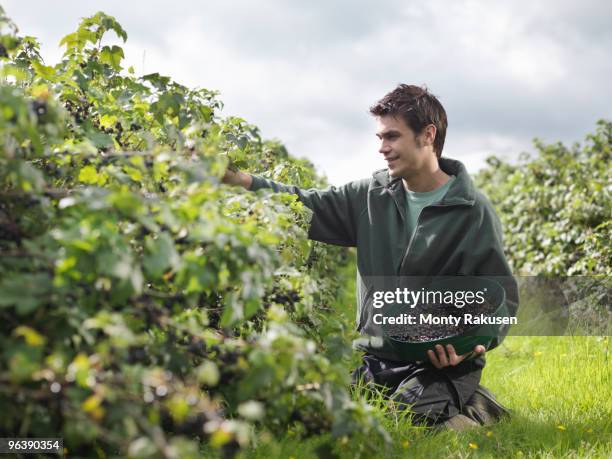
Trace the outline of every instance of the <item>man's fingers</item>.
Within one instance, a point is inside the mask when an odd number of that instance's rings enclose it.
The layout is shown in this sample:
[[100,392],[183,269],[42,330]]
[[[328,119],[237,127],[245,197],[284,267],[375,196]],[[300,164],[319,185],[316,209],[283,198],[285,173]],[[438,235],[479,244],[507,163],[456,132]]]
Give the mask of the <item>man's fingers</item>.
[[428,350],[427,352],[430,360],[432,364],[435,368],[440,369],[441,367],[440,363],[437,358],[435,352],[432,350]]
[[235,171],[234,171],[228,167],[225,172],[223,177],[222,178],[222,183],[227,184],[228,184],[232,185],[236,175]]
[[474,355],[483,354],[487,349],[481,345],[477,345],[472,352],[462,355],[457,355],[453,345],[449,344],[445,347],[441,345],[436,345],[435,350],[428,350],[427,353],[431,362],[435,368],[440,369],[445,367],[457,365],[467,358],[469,358]]
[[449,365],[448,359],[444,347],[441,345],[436,345],[436,348],[438,359],[440,363],[441,367],[445,367]]
[[462,361],[463,359],[464,361],[465,356],[459,356],[457,355],[453,345],[449,344],[446,346],[450,362],[450,365],[456,365]]
[[238,170],[233,170],[228,167],[225,172],[222,178],[222,183],[230,185],[241,186],[246,189],[250,189],[252,182],[252,175],[242,172]]

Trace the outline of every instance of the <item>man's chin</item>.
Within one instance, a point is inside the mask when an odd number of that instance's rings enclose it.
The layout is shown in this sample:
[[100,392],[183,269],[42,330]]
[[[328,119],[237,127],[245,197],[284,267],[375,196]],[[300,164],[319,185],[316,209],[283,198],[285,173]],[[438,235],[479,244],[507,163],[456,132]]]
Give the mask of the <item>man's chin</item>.
[[388,168],[388,172],[390,177],[392,178],[396,178],[400,176],[399,173],[400,172],[396,169],[394,169]]

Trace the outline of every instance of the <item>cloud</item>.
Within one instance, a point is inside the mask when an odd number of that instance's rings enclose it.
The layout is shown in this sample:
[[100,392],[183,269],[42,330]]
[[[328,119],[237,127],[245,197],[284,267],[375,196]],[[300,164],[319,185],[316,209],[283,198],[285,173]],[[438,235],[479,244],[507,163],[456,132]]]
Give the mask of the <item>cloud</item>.
[[[281,0],[210,2],[183,1],[142,3],[110,0],[102,8],[119,19],[129,35],[125,56],[138,73],[158,71],[186,84],[220,90],[226,114],[238,115],[259,126],[264,136],[282,140],[293,154],[310,158],[335,184],[366,176],[385,165],[378,155],[373,123],[367,108],[399,82],[426,84],[445,106],[450,122],[444,154],[465,160],[471,171],[483,165],[485,156],[494,153],[511,157],[529,148],[534,136],[547,141],[575,142],[594,129],[597,118],[612,117],[612,88],[606,80],[612,72],[612,30],[608,25],[612,4],[601,1],[513,1],[497,2],[433,0],[429,2],[314,1],[306,2]],[[56,44],[63,35],[75,29],[80,17],[94,13],[101,6],[85,1],[65,1],[24,3],[13,0],[3,2],[6,9],[25,33],[38,36],[45,45],[43,52],[51,63],[62,55]]]

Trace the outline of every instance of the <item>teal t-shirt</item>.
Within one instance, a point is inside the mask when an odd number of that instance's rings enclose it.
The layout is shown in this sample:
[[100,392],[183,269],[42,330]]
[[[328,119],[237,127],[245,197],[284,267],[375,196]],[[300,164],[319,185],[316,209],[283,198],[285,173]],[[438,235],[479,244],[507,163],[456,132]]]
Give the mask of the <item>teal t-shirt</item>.
[[407,215],[408,233],[411,237],[416,227],[418,218],[423,208],[441,200],[456,177],[452,174],[446,183],[438,188],[427,192],[420,192],[406,191],[407,203]]

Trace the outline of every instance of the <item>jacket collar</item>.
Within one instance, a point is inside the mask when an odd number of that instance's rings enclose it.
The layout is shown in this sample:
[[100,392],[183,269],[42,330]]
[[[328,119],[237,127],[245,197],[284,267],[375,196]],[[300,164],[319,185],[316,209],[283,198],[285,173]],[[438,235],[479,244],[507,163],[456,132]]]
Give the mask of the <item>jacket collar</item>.
[[[438,159],[440,167],[445,173],[457,176],[451,185],[444,197],[439,203],[441,205],[473,205],[475,201],[475,188],[473,182],[464,165],[460,161],[442,157]],[[392,196],[396,195],[403,189],[402,178],[392,178],[389,176],[388,169],[382,169],[374,172],[373,177],[376,182],[390,192]]]

